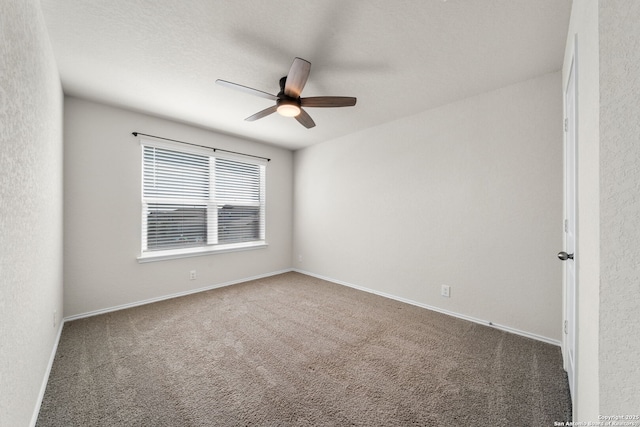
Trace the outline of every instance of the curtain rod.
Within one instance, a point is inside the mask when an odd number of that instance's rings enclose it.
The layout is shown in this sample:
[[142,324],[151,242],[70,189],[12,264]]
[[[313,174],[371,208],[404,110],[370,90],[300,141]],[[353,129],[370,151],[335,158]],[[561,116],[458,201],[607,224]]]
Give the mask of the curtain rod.
[[132,134],[137,137],[138,135],[142,135],[159,139],[171,141],[184,144],[213,150],[214,152],[218,151],[235,154],[251,157],[262,159],[268,162],[272,159],[269,158],[248,154],[222,149],[215,148],[197,144],[176,140],[147,134],[133,131]]

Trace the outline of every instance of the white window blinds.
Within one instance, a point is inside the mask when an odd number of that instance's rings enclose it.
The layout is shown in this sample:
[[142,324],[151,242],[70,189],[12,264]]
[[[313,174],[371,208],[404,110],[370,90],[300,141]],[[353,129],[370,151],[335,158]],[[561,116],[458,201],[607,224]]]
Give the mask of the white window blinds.
[[259,165],[244,163],[216,157],[215,164],[215,197],[218,207],[218,241],[228,243],[261,240],[261,232],[264,228],[264,204],[262,203],[264,190],[263,184],[264,180],[262,169]]
[[195,248],[210,249],[222,248],[250,242],[265,242],[265,165],[259,162],[246,161],[209,154],[203,154],[188,152],[161,144],[143,142],[142,223],[142,252],[191,250]]
[[209,199],[209,157],[148,146],[144,146],[143,152],[144,158],[144,197],[171,198],[184,198],[204,200]]

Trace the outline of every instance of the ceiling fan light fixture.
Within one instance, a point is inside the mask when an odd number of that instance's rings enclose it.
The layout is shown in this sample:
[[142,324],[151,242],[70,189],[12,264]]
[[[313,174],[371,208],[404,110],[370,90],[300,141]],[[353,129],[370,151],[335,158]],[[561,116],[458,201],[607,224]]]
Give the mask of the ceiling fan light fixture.
[[282,101],[278,103],[277,112],[281,115],[285,117],[295,117],[300,114],[301,110],[299,106],[292,102],[282,102]]

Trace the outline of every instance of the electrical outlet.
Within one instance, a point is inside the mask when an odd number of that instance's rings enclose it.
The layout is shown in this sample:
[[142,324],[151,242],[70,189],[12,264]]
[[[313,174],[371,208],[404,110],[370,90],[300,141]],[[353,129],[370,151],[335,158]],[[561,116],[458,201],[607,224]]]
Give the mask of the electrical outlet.
[[55,309],[53,312],[53,327],[55,328],[57,325],[57,312]]
[[195,280],[197,277],[197,275],[196,270],[191,270],[190,273],[189,279],[191,280]]
[[450,286],[446,285],[441,285],[441,296],[449,298],[450,296]]
[[303,256],[300,254],[298,254],[298,262],[302,262],[303,260]]

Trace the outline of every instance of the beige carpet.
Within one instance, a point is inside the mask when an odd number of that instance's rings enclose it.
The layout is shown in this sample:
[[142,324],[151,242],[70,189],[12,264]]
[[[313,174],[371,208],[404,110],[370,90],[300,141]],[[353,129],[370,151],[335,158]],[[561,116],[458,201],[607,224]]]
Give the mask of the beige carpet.
[[560,348],[296,273],[286,274],[81,320],[65,324],[37,423],[41,426],[482,426],[552,426],[554,422],[570,420],[570,403]]

